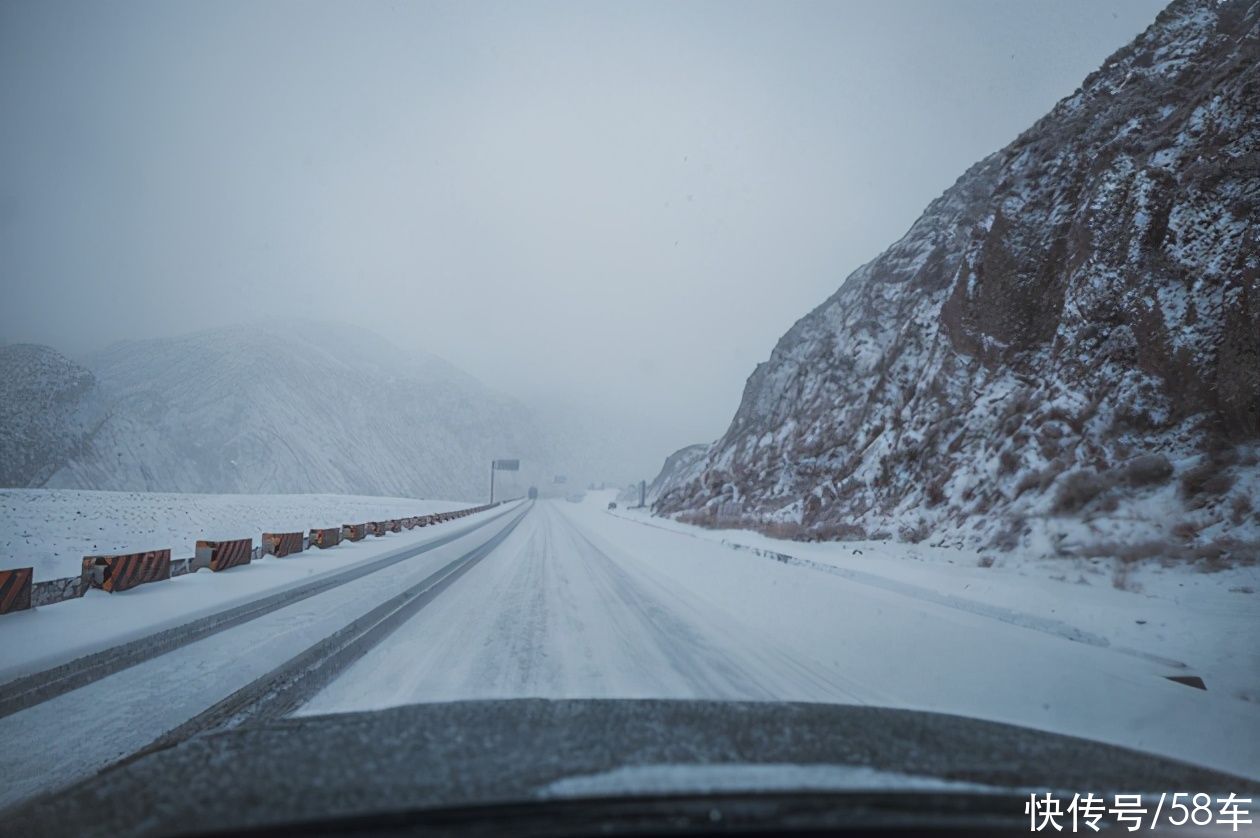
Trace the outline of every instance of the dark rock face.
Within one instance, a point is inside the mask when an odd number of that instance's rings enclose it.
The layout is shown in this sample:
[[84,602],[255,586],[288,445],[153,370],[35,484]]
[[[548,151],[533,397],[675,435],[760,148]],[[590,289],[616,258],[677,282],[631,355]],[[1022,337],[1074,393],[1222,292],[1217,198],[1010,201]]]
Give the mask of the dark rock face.
[[83,451],[94,431],[106,417],[97,382],[91,372],[47,347],[27,343],[0,347],[0,487],[41,485],[70,458]]
[[[1240,553],[1258,537],[1256,444],[1260,437],[1260,4],[1249,1],[1177,0],[1148,29],[1008,147],[973,166],[888,250],[852,274],[832,297],[793,326],[750,378],[734,421],[690,481],[665,493],[656,508],[706,521],[722,510],[748,524],[797,525],[802,536],[833,537],[887,530],[912,538],[947,531],[966,541],[1008,546],[1031,541],[1050,551],[1082,552],[1104,542],[1168,542],[1174,525],[1188,550]],[[1136,487],[1124,477],[1129,462],[1144,456],[1163,456],[1176,473]],[[1189,471],[1210,466],[1225,477],[1207,491],[1177,481]]]

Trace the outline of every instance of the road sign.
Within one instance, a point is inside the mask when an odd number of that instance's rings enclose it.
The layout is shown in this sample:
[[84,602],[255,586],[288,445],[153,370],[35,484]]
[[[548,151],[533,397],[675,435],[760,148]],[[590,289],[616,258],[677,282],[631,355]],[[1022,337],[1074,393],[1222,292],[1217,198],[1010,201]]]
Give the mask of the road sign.
[[493,461],[493,468],[497,470],[518,471],[520,463],[519,459],[498,459]]

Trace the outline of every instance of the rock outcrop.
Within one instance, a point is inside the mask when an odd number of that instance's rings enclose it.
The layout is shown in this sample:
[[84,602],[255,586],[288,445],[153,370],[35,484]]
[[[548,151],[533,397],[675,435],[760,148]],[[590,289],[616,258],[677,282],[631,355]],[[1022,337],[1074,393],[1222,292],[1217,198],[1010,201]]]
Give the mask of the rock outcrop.
[[1257,443],[1260,438],[1260,4],[1252,0],[1177,0],[1144,32],[1013,143],[973,166],[888,250],[852,274],[832,297],[794,325],[750,378],[734,421],[689,480],[663,494],[655,508],[703,522],[768,526],[804,537],[928,537],[1062,553],[1241,555],[1253,551],[1259,534]]

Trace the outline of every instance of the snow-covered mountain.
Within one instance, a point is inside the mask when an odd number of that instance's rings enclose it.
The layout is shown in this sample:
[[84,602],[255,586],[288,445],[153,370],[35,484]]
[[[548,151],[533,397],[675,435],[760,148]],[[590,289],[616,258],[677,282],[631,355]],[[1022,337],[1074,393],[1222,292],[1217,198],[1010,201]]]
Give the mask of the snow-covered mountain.
[[706,523],[727,520],[807,537],[931,537],[1073,554],[1239,556],[1260,554],[1258,441],[1260,437],[1260,4],[1252,0],[1177,0],[1142,34],[1009,146],[976,164],[931,205],[901,240],[850,276],[834,295],[792,327],[750,378],[732,425],[687,480],[664,494],[656,509]]
[[47,347],[29,344],[0,346],[0,486],[42,485],[68,458],[84,453],[89,439],[106,417],[104,401],[96,380],[90,371]]
[[[19,394],[5,403],[21,406],[19,422],[5,417],[3,459],[7,485],[89,489],[201,492],[312,492],[476,499],[487,492],[489,460],[498,456],[518,456],[541,475],[555,470],[556,448],[523,405],[497,394],[437,357],[407,355],[370,332],[339,324],[286,321],[283,326],[227,327],[176,338],[123,342],[85,360],[91,373],[47,349],[5,350],[5,386],[52,394],[40,401]],[[14,385],[9,369],[24,364],[32,369],[20,385]],[[63,409],[48,411],[44,403],[69,405]],[[28,355],[41,359],[38,366],[22,359]],[[534,474],[516,475],[522,484]]]

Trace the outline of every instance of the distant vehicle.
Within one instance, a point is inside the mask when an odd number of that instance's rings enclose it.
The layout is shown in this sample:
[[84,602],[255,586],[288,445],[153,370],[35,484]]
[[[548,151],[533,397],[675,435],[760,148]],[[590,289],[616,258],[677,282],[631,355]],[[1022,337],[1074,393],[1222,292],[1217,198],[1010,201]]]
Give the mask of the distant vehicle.
[[607,508],[610,510],[614,510],[618,507],[617,506],[616,502],[609,502]]
[[538,495],[538,488],[531,486],[528,490],[528,498],[531,500],[537,499]]
[[566,496],[566,500],[570,502],[576,503],[580,503],[584,498],[584,494],[580,492],[575,492],[577,493],[572,493]]

